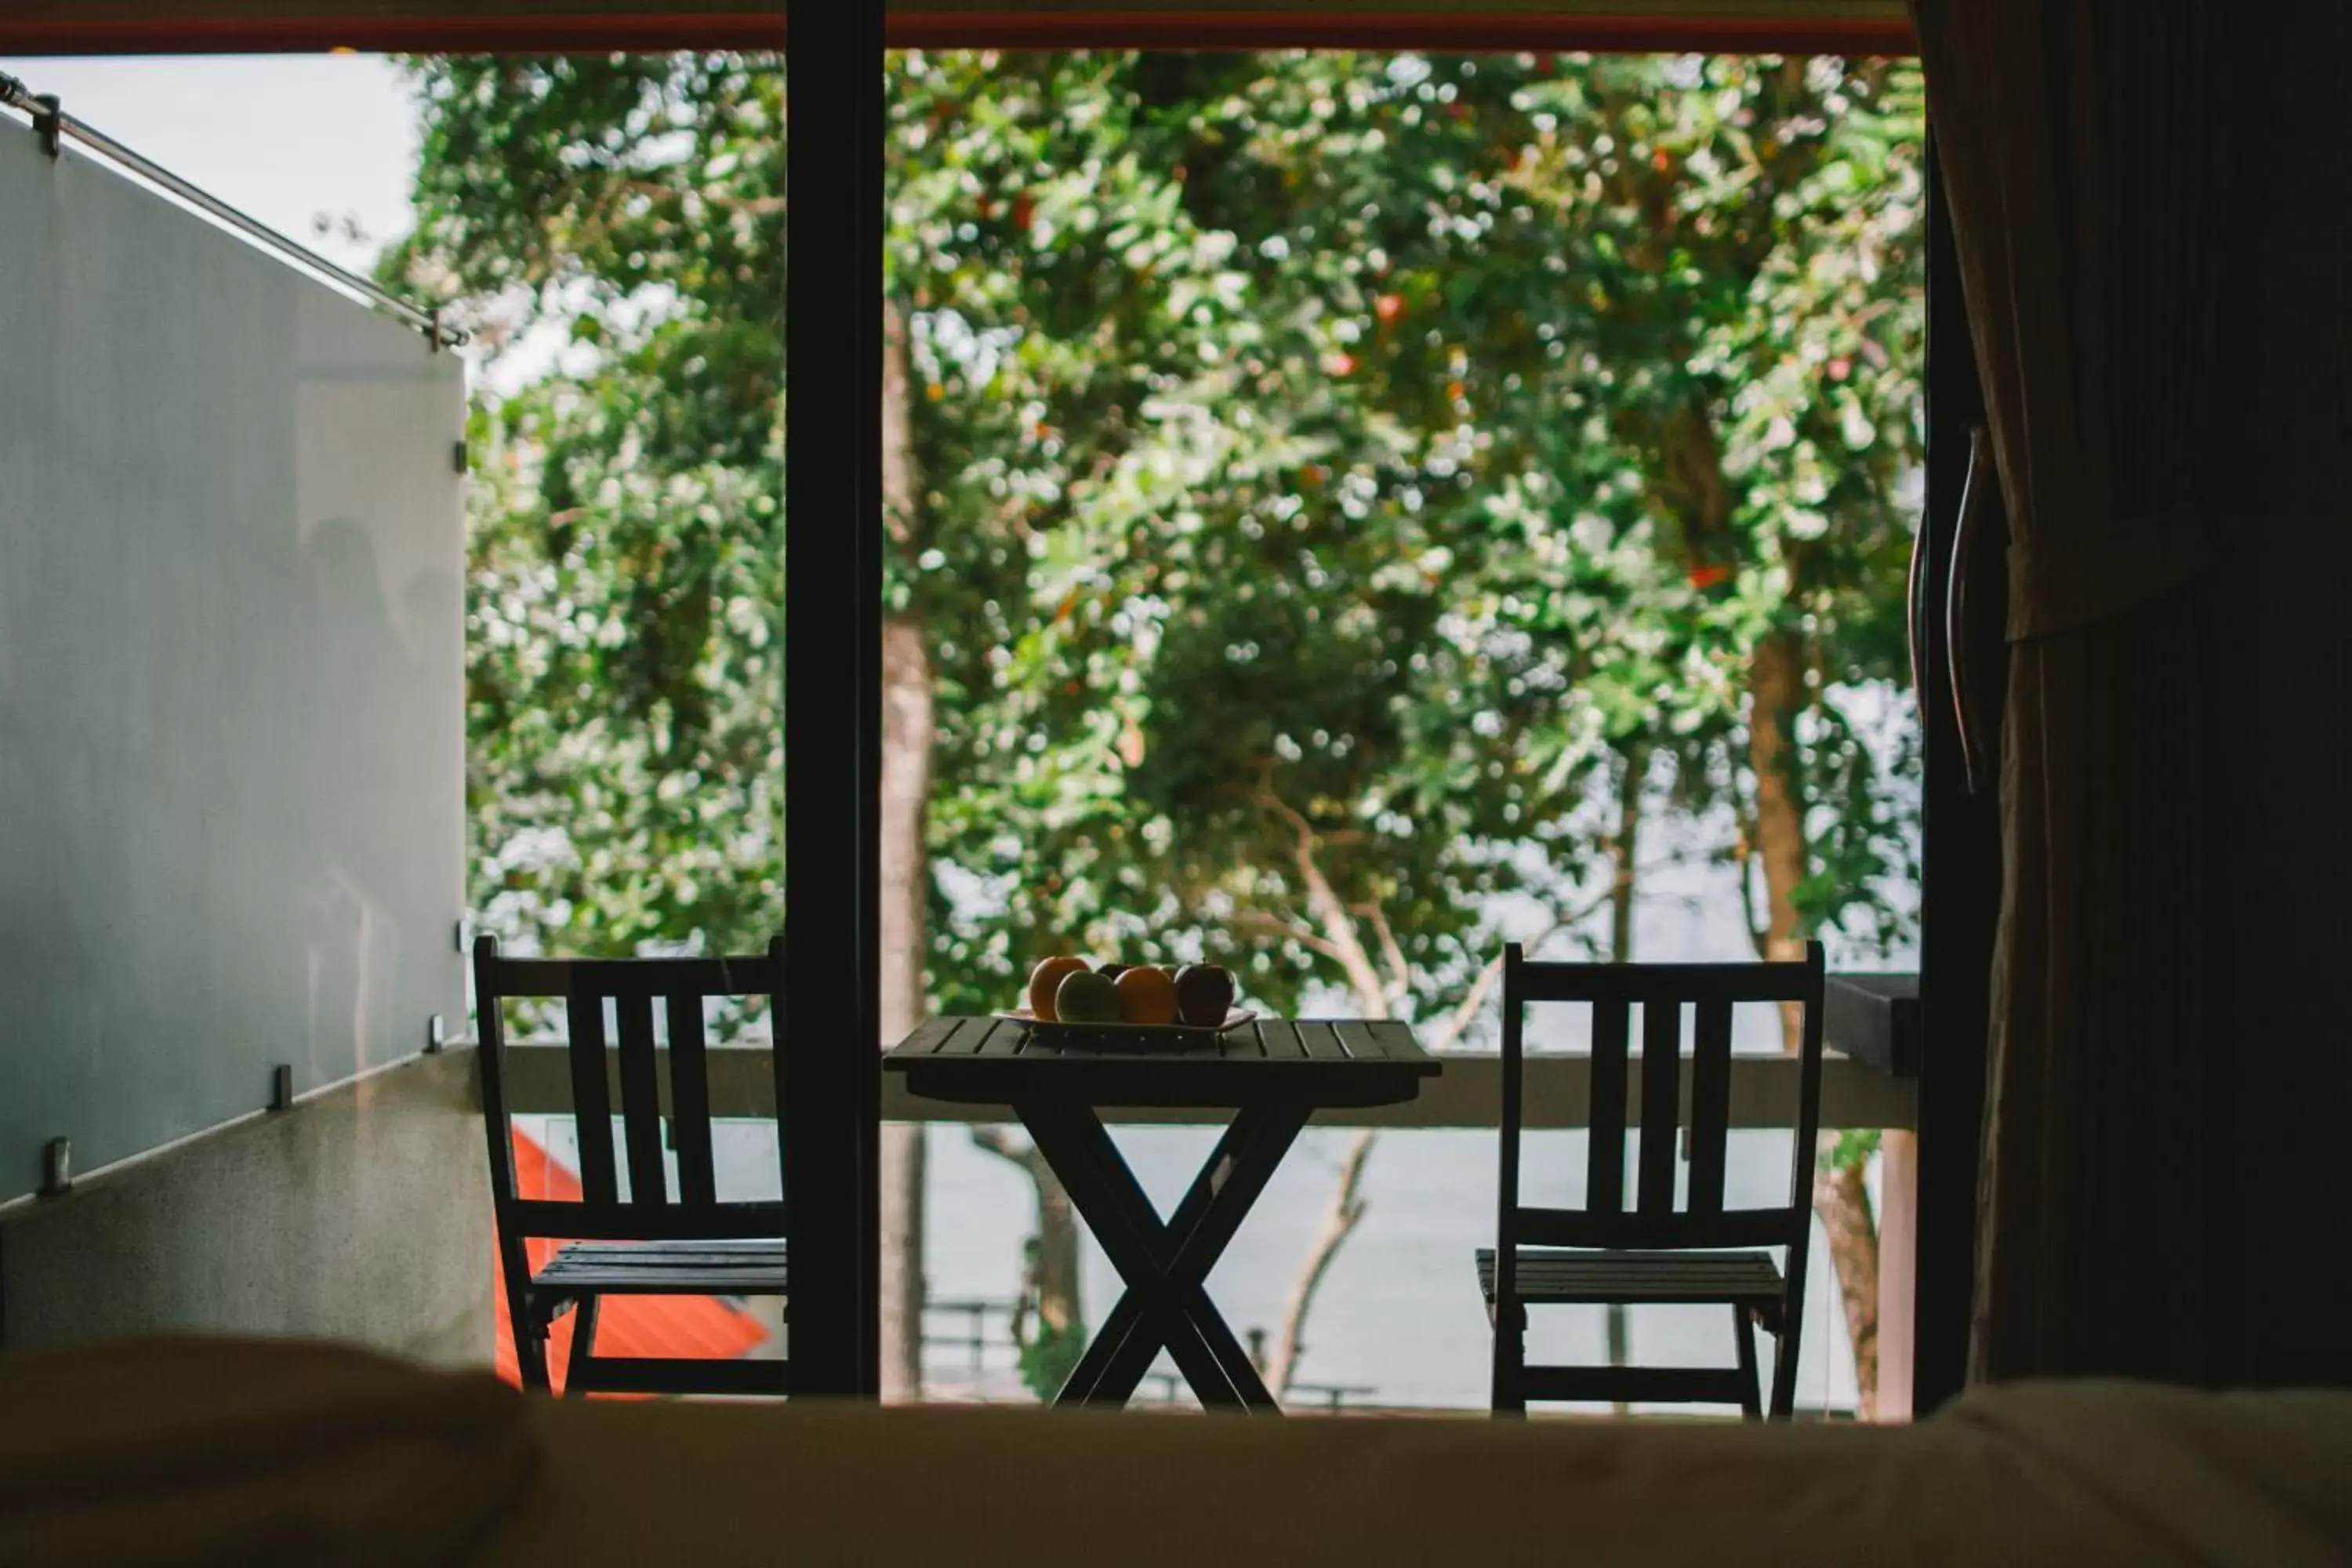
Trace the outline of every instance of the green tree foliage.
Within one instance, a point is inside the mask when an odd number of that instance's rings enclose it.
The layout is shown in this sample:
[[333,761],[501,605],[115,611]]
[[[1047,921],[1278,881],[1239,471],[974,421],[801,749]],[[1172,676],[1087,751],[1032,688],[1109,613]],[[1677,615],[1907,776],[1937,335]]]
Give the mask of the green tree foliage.
[[[1329,910],[1378,915],[1396,954],[1379,980],[1401,1006],[1449,1000],[1488,954],[1492,895],[1528,890],[1572,910],[1598,829],[1592,768],[1612,742],[1664,742],[1686,799],[1752,801],[1739,747],[1746,661],[1767,631],[1799,631],[1816,689],[1799,754],[1816,860],[1802,900],[1811,924],[1867,912],[1905,825],[1833,692],[1899,676],[1903,476],[1917,455],[1917,77],[1906,65],[1799,60],[1795,59],[904,54],[890,80],[889,288],[909,320],[919,504],[895,526],[889,593],[926,629],[938,677],[931,991],[942,1005],[995,1005],[1036,954],[1066,944],[1223,957],[1275,1007],[1315,980],[1345,984]],[[474,556],[472,703],[478,900],[492,923],[578,951],[754,941],[776,915],[775,668],[783,214],[780,75],[768,61],[687,57],[427,62],[418,233],[393,265],[416,280],[569,333],[563,369],[483,411]]]
[[478,479],[470,501],[467,633],[471,902],[491,930],[560,952],[618,954],[667,946],[756,950],[781,920],[780,717],[782,268],[785,260],[781,79],[755,60],[651,58],[420,65],[424,140],[415,188],[418,228],[384,266],[446,296],[472,300],[495,331],[568,338],[560,367],[509,398],[479,400],[469,431]]
[[[1883,940],[1902,924],[1884,889],[1909,868],[1913,810],[1867,715],[1901,679],[1906,493],[1921,456],[1921,91],[1908,62],[1763,58],[905,53],[888,80],[887,290],[903,335],[913,493],[888,516],[887,610],[920,634],[937,731],[927,813],[929,1001],[966,1012],[1003,1005],[1036,956],[1061,949],[1228,962],[1258,1004],[1292,1010],[1312,986],[1344,986],[1364,1010],[1433,1017],[1481,994],[1505,908],[1548,907],[1561,941],[1601,945],[1621,778],[1670,777],[1685,820],[1736,824],[1712,850],[1747,876],[1760,952],[1830,928]],[[469,768],[475,906],[491,930],[570,952],[755,946],[781,916],[782,296],[788,258],[781,72],[772,59],[683,56],[424,60],[416,229],[385,269],[555,357],[548,370],[477,411],[469,606]],[[1867,1271],[1840,1258],[1852,1317]]]

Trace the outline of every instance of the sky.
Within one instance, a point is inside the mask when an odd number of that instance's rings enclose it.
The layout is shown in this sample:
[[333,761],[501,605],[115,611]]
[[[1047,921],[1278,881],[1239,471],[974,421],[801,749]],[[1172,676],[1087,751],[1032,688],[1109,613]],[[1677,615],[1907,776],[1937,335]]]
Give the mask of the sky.
[[[408,85],[394,62],[381,56],[324,56],[88,58],[0,58],[0,72],[18,77],[36,93],[57,93],[68,113],[343,266],[363,270],[379,247],[409,228],[409,182],[416,148],[416,117]],[[320,215],[356,220],[373,243],[361,245],[315,236],[311,224]]]
[[[336,54],[89,58],[0,57],[0,72],[16,77],[36,93],[55,93],[68,114],[351,271],[370,272],[381,249],[411,228],[410,188],[418,143],[417,109],[406,75],[387,56]],[[479,387],[508,394],[561,362],[566,338],[560,323],[542,323],[507,345],[496,363],[486,367],[478,351],[465,351]]]

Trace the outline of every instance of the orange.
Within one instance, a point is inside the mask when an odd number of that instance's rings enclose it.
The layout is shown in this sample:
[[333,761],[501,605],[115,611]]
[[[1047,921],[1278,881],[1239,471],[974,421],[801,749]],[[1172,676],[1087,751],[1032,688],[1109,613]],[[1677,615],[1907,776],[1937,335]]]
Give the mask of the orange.
[[1176,1016],[1176,994],[1173,977],[1166,969],[1150,966],[1138,966],[1126,969],[1116,980],[1121,1022],[1137,1025],[1165,1026],[1174,1023]]
[[1034,968],[1028,985],[1029,1007],[1034,1018],[1042,1022],[1056,1022],[1055,997],[1062,980],[1071,973],[1088,970],[1087,960],[1074,956],[1059,955],[1044,959]]

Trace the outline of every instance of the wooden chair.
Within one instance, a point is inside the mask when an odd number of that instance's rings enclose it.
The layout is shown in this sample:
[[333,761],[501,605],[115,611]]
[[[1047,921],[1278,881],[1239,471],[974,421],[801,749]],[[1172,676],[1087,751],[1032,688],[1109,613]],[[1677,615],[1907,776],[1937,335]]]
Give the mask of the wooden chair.
[[[1523,1414],[1528,1400],[1737,1403],[1751,1419],[1762,1414],[1754,1328],[1778,1340],[1769,1410],[1779,1419],[1791,1415],[1810,1235],[1821,1069],[1824,965],[1820,943],[1809,943],[1803,962],[1744,964],[1586,964],[1526,962],[1517,943],[1505,952],[1497,1247],[1475,1258],[1495,1334],[1492,1401],[1496,1413]],[[1725,1208],[1733,1006],[1746,1002],[1801,1005],[1803,1025],[1793,1169],[1788,1204],[1759,1209]],[[1535,1206],[1520,1202],[1524,1009],[1532,1003],[1588,1003],[1592,1009],[1587,1202],[1582,1209]],[[1736,1336],[1734,1369],[1530,1365],[1525,1361],[1528,1305],[1697,1303],[1727,1307]],[[1630,1011],[1638,1002],[1643,1012],[1637,1196],[1629,1208],[1625,1190]],[[1681,1018],[1685,1004],[1696,1005],[1686,1124],[1682,1115]],[[1683,1204],[1676,1205],[1677,1133],[1687,1126],[1688,1177]],[[1785,1273],[1767,1248],[1786,1248]]]
[[[788,1391],[786,1361],[597,1357],[593,1352],[599,1304],[604,1295],[787,1295],[785,1202],[720,1202],[716,1195],[703,1002],[709,997],[771,996],[782,1031],[782,939],[764,956],[587,961],[499,957],[495,938],[482,936],[474,946],[482,1089],[498,1233],[498,1260],[524,1386],[546,1390],[548,1330],[566,1310],[578,1310],[566,1371],[566,1392],[781,1395]],[[521,1199],[516,1193],[502,1003],[509,998],[562,999],[566,1005],[570,1082],[577,1124],[582,1200]],[[548,1263],[533,1272],[524,1245],[530,1238],[564,1238]],[[627,1193],[616,1169],[612,1089],[618,1084]],[[656,1050],[653,1019],[657,1001],[667,1017],[667,1050]],[[608,1053],[604,1008],[611,1000],[618,1019],[618,1049]],[[671,1191],[664,1144],[666,1113],[677,1160],[676,1192]]]

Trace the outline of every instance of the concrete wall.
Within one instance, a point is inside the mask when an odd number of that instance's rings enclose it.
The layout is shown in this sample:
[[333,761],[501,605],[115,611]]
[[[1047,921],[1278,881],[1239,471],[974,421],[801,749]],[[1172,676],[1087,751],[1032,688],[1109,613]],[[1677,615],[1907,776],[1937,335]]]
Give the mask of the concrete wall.
[[490,1204],[472,1050],[421,1058],[319,1093],[281,1112],[264,1112],[86,1180],[63,1196],[26,1199],[0,1208],[0,1346],[27,1349],[163,1331],[278,1333],[357,1342],[439,1364],[487,1363],[492,1348]]
[[462,495],[451,452],[464,427],[463,366],[451,355],[73,151],[53,163],[16,121],[0,122],[0,1203],[34,1190],[47,1140],[70,1138],[75,1164],[92,1170],[231,1121],[268,1104],[275,1067],[290,1065],[298,1091],[331,1084],[422,1049],[434,1014],[462,1035],[463,965],[453,937],[463,909]]

